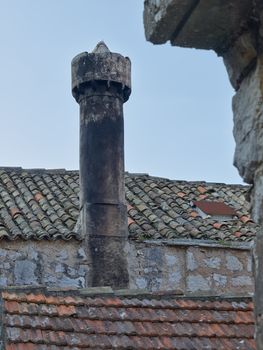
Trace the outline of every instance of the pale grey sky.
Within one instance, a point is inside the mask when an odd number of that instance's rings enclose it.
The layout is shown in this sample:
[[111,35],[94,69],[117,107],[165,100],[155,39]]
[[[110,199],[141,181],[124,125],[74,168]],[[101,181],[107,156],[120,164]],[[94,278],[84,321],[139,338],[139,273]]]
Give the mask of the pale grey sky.
[[198,180],[233,183],[240,183],[241,179],[232,164],[234,149],[232,125],[231,99],[234,92],[230,85],[221,59],[212,52],[201,51],[171,47],[169,43],[165,45],[155,46],[145,41],[142,17],[143,9],[143,0],[0,0],[0,33],[1,45],[0,66],[1,80],[0,93],[1,147],[0,166],[12,166],[78,169],[78,106],[71,95],[70,86],[70,69],[71,59],[77,54],[83,51],[91,51],[99,40],[104,40],[111,50],[130,57],[132,64],[132,95],[124,107],[125,117],[125,147],[126,169],[131,172],[142,172],[173,179]]

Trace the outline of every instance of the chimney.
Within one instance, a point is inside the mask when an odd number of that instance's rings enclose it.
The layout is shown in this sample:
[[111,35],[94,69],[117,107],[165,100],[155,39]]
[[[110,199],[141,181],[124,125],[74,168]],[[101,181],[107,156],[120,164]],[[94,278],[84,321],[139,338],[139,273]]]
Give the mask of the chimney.
[[119,54],[110,52],[104,42],[99,42],[91,54],[86,52],[77,55],[72,62],[72,94],[80,106],[80,208],[81,228],[91,261],[91,269],[89,287],[104,286],[110,286],[115,289],[127,288],[129,281],[126,256],[124,251],[124,247],[127,241],[128,230],[127,221],[127,210],[125,200],[124,173],[124,136],[123,103],[127,101],[131,92],[131,64],[129,59]]

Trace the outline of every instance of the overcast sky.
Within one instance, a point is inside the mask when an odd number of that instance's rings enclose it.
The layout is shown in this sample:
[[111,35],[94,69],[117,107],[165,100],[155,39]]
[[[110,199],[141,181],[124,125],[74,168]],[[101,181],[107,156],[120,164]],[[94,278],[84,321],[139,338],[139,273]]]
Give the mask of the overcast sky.
[[78,169],[78,139],[79,133],[78,106],[71,95],[70,84],[70,67],[72,58],[79,53],[85,51],[92,51],[98,41],[104,40],[111,50],[130,57],[132,64],[132,95],[124,107],[125,119],[125,154],[126,170],[133,172],[143,172],[152,175],[184,180],[203,180],[217,182],[238,183],[242,181],[233,165],[234,143],[232,132],[231,98],[234,92],[230,85],[221,59],[212,52],[201,51],[171,47],[169,43],[161,46],[152,45],[145,40],[142,16],[143,12],[143,0],[1,0],[0,22],[1,51],[0,60],[0,102],[1,130],[0,145],[1,151],[0,166],[20,166],[26,168],[57,168]]

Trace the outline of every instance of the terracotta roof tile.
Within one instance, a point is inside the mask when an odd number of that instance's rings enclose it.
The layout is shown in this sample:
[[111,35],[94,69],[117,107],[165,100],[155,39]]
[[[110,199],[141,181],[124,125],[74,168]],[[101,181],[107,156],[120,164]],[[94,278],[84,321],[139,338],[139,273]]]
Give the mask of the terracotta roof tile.
[[[125,174],[127,207],[129,223],[129,235],[131,239],[161,239],[184,238],[206,239],[236,241],[250,241],[254,239],[257,227],[251,220],[249,214],[249,205],[244,198],[249,189],[249,186],[218,184],[214,184],[203,182],[176,181],[144,175]],[[31,170],[24,170],[20,168],[0,168],[0,238],[13,240],[19,237],[26,239],[61,239],[68,240],[72,238],[82,239],[77,223],[79,215],[79,205],[78,198],[79,188],[77,171],[35,169]],[[217,202],[232,208],[237,214],[232,221],[218,222],[211,217],[203,218],[193,209],[193,202],[204,200],[208,202]],[[212,229],[220,225],[220,228]]]
[[105,349],[179,349],[237,349],[250,350],[255,349],[255,343],[253,339],[254,328],[253,305],[248,299],[224,300],[203,300],[175,297],[171,295],[168,299],[156,298],[152,295],[141,299],[136,298],[102,297],[81,297],[72,295],[68,292],[62,296],[48,296],[40,294],[20,294],[4,292],[1,296],[4,300],[3,309],[3,323],[5,330],[5,349],[31,349],[35,350],[52,349],[80,349],[84,348]]
[[198,186],[197,189],[201,194],[203,194],[207,192],[207,189],[206,188],[202,186]]

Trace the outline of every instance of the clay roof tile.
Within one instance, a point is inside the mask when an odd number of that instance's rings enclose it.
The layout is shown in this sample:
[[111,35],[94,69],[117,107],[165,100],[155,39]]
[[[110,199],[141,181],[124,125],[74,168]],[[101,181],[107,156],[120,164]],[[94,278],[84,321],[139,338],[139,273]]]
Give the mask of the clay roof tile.
[[[239,298],[233,302],[223,298],[213,301],[212,299],[207,301],[173,296],[156,299],[148,294],[142,299],[110,296],[82,298],[72,295],[68,292],[63,296],[53,298],[39,294],[27,296],[11,293],[6,292],[1,294],[4,299],[3,310],[3,325],[5,333],[5,348],[9,350],[23,348],[36,350],[51,349],[107,348],[126,349],[132,348],[151,349],[184,349],[219,348],[236,349],[238,342],[242,342],[246,349],[256,349],[253,337],[254,325],[253,304],[249,299]],[[49,304],[37,304],[43,300],[49,300]]]
[[[213,184],[198,182],[177,181],[153,177],[143,174],[127,174],[125,176],[125,187],[127,203],[129,234],[130,239],[140,240],[149,239],[175,239],[180,238],[193,239],[206,239],[211,236],[213,240],[250,241],[256,236],[257,227],[251,220],[249,214],[249,206],[245,199],[246,194],[249,190],[248,186],[237,185]],[[13,240],[18,238],[39,240],[46,239],[75,239],[82,240],[80,230],[75,229],[79,215],[79,175],[77,171],[34,169],[25,170],[20,168],[0,168],[1,191],[0,202],[0,239]],[[226,221],[212,236],[213,223],[211,218],[202,218],[192,206],[194,202],[202,210],[209,215],[236,215],[232,221]],[[227,232],[241,232],[242,236],[238,234],[227,235]],[[186,223],[191,223],[191,228],[186,226]],[[249,230],[241,231],[249,226]]]

